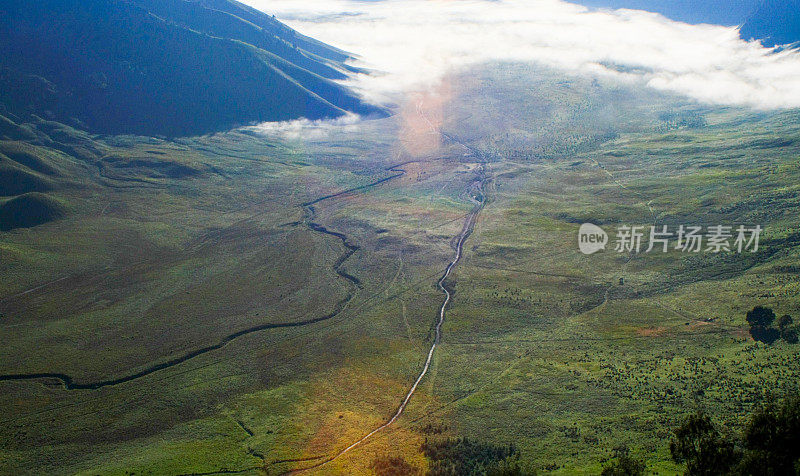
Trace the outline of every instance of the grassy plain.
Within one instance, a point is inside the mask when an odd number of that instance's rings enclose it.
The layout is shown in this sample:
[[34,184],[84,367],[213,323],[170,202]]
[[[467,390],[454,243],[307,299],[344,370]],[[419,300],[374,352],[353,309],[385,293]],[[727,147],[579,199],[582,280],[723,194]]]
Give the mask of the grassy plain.
[[[45,158],[58,173],[48,194],[65,206],[66,216],[42,225],[0,232],[0,374],[61,373],[82,384],[143,376],[93,389],[66,389],[55,377],[0,382],[0,472],[66,474],[212,474],[223,471],[276,474],[323,460],[389,419],[422,366],[442,296],[435,284],[453,253],[452,242],[472,204],[464,197],[478,161],[488,161],[488,202],[449,282],[455,292],[432,369],[397,424],[310,474],[370,474],[376,457],[396,455],[423,472],[430,464],[419,448],[426,438],[464,437],[497,445],[515,443],[526,466],[555,474],[595,474],[614,446],[624,442],[658,475],[681,472],[669,459],[666,439],[684,414],[703,407],[731,432],[743,423],[746,412],[772,392],[779,396],[796,388],[800,345],[753,343],[747,332],[743,314],[758,303],[798,317],[798,249],[800,117],[797,112],[764,113],[704,106],[641,89],[505,63],[469,77],[449,78],[446,101],[416,97],[393,118],[295,135],[242,130],[195,138],[89,137],[72,130],[60,131],[60,150]],[[765,227],[760,253],[689,256],[675,251],[627,256],[610,250],[586,257],[577,251],[577,228],[587,220],[611,230],[618,224],[759,224]],[[342,235],[359,249],[338,267],[358,279],[358,286],[334,271],[347,250],[339,238],[310,230],[309,220]],[[393,176],[401,169],[403,176],[317,203],[310,219],[303,203]],[[472,152],[431,130],[427,122],[480,152]],[[27,126],[55,137],[54,125],[42,123]],[[220,346],[173,364],[195,350]],[[231,335],[271,323],[278,327]],[[285,327],[333,314],[319,322]]]

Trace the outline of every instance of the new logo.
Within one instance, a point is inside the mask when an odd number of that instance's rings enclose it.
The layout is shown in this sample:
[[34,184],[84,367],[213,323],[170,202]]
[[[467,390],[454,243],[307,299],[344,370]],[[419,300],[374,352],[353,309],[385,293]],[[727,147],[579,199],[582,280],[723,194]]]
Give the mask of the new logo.
[[603,229],[596,225],[589,223],[584,223],[579,227],[578,241],[579,249],[583,254],[590,255],[600,250],[604,250],[608,242],[608,235]]

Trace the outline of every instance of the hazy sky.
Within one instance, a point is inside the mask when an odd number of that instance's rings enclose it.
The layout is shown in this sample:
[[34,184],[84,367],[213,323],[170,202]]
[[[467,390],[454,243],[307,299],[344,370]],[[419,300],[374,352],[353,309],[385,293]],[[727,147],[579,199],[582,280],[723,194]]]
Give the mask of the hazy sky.
[[[800,107],[800,54],[787,52],[775,53],[757,43],[741,41],[734,27],[683,24],[648,12],[629,10],[591,11],[584,7],[557,0],[394,0],[372,1],[336,0],[243,0],[248,4],[276,16],[300,32],[361,56],[360,64],[382,71],[387,74],[357,78],[352,84],[372,100],[385,100],[398,93],[424,89],[435,84],[450,70],[492,60],[530,61],[571,71],[585,71],[614,76],[662,90],[677,92],[709,103],[770,108]],[[620,73],[603,66],[611,63],[633,68],[634,73]]]

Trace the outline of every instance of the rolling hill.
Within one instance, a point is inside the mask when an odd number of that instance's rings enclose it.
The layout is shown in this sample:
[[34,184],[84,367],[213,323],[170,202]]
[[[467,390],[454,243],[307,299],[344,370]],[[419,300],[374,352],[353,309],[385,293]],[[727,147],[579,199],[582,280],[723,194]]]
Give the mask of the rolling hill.
[[32,1],[10,0],[0,5],[0,112],[12,118],[37,116],[68,124],[97,133],[173,136],[200,134],[258,121],[338,117],[349,111],[364,115],[384,115],[383,109],[364,103],[356,94],[335,82],[356,71],[343,63],[350,57],[345,53],[297,33],[270,16],[230,0],[203,0],[196,2],[181,0],[36,0]]

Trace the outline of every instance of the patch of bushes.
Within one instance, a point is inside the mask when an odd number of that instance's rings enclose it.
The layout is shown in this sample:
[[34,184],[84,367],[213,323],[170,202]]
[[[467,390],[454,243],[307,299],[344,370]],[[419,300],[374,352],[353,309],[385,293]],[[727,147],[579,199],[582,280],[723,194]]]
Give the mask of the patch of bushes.
[[674,461],[681,464],[686,464],[686,475],[691,476],[720,475],[743,476],[771,476],[800,474],[800,396],[795,395],[788,398],[779,406],[772,402],[754,413],[741,436],[730,438],[723,437],[707,415],[701,412],[689,416],[680,427],[676,429],[670,444],[670,451]]
[[383,456],[375,459],[372,464],[371,468],[377,476],[413,476],[421,474],[421,470],[405,461],[401,456]]
[[502,446],[479,442],[465,438],[430,441],[426,439],[421,449],[430,462],[429,476],[519,476],[536,474],[532,471],[521,467],[519,461],[519,451],[514,445]]
[[614,448],[613,452],[613,456],[602,468],[601,476],[643,476],[646,466],[644,462],[632,456],[627,446],[622,445]]

